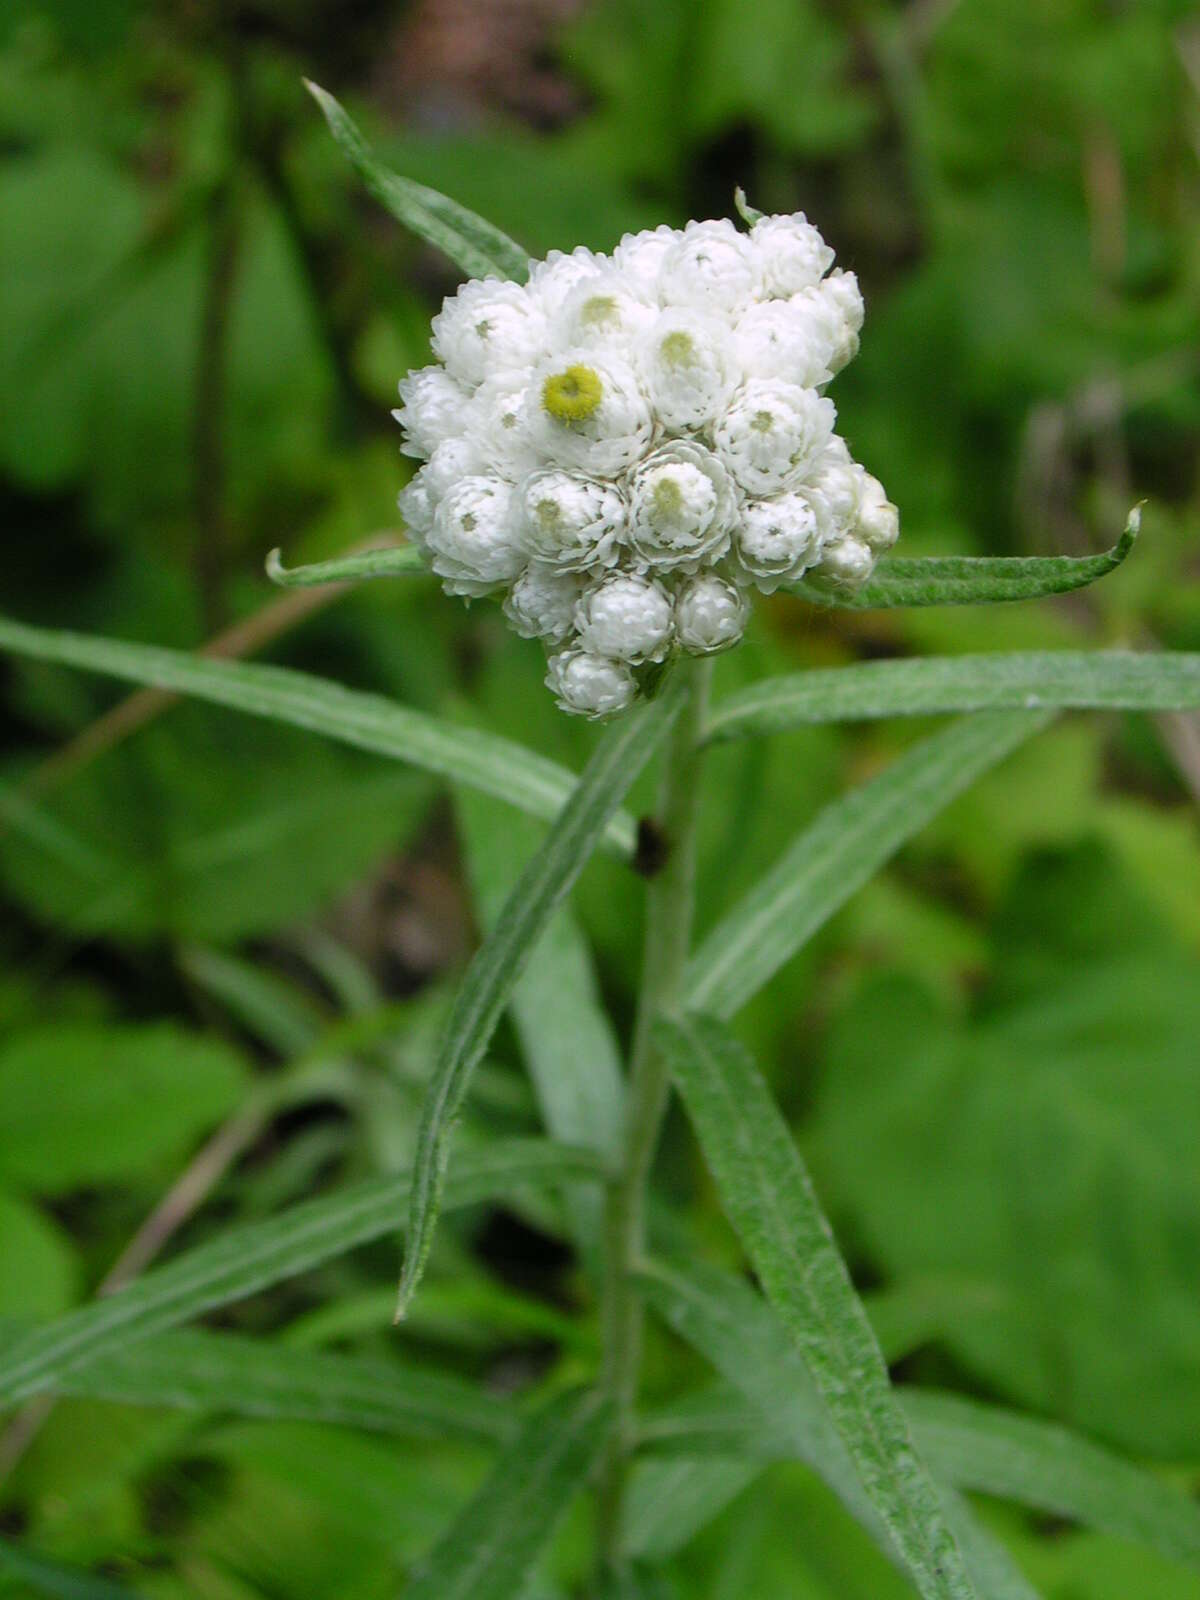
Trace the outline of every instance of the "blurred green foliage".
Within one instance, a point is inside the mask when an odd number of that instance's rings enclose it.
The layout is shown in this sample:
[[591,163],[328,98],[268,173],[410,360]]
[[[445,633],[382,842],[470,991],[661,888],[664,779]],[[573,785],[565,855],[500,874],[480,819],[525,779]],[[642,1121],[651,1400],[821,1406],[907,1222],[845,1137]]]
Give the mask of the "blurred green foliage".
[[[1130,565],[1082,598],[974,612],[818,614],[783,596],[762,605],[746,647],[718,664],[719,690],[780,670],[883,654],[1117,642],[1200,649],[1200,22],[1189,0],[761,0],[594,0],[578,7],[274,1],[28,0],[0,17],[0,485],[6,529],[0,605],[25,618],[187,647],[276,603],[260,572],[267,549],[318,560],[394,523],[403,465],[386,415],[397,377],[426,356],[428,317],[453,276],[365,200],[299,84],[307,73],[349,101],[392,166],[478,209],[530,247],[611,246],[625,229],[729,212],[735,182],[764,210],[807,208],[868,293],[863,353],[834,389],[843,431],[901,508],[906,552],[1079,553],[1111,543],[1132,500],[1148,496],[1143,544]],[[952,1311],[905,1361],[905,1374],[1056,1416],[1196,1483],[1200,1462],[1200,1096],[1200,742],[1194,726],[1116,718],[1063,720],[938,818],[738,1019],[796,1124],[854,1267],[867,1287],[941,1283]],[[407,1157],[444,991],[475,935],[464,849],[537,840],[473,801],[465,841],[434,784],[300,734],[189,705],[47,769],[47,759],[115,704],[111,688],[53,667],[5,663],[0,873],[0,1318],[22,1324],[89,1295],[207,1137],[287,1064],[321,1053],[346,1073],[264,1117],[176,1222],[184,1242]],[[353,1599],[391,1594],[485,1469],[482,1449],[381,1440],[316,1425],[185,1417],[73,1400],[59,1404],[19,1457],[1,1442],[0,1531],[158,1597]],[[543,1198],[446,1220],[404,1350],[502,1392],[574,1381],[591,1360],[594,1306],[559,1205]],[[578,766],[593,736],[560,716],[542,689],[539,651],[416,578],[272,626],[271,657],[482,723]],[[903,1587],[808,1474],[774,1467],[746,1490],[742,1467],[692,1512],[699,1534],[647,1596],[875,1598]],[[887,724],[864,731],[816,728],[713,751],[703,823],[701,931],[755,879],[822,803],[881,766],[919,730]],[[372,1245],[227,1313],[246,1331],[396,1356],[388,1319],[395,1250]],[[1200,1596],[1197,1576],[1119,1543],[994,1510],[993,1523],[1048,1600]],[[627,1025],[637,960],[638,883],[603,861],[587,871],[576,900],[617,1025]],[[516,1016],[468,1105],[465,1139],[533,1128]],[[734,1259],[725,1226],[675,1127],[661,1167],[676,1208],[661,1224]],[[570,1518],[535,1595],[570,1594],[589,1530]],[[697,1374],[679,1346],[653,1334],[650,1380],[665,1397]],[[0,1572],[0,1595],[39,1592]]]

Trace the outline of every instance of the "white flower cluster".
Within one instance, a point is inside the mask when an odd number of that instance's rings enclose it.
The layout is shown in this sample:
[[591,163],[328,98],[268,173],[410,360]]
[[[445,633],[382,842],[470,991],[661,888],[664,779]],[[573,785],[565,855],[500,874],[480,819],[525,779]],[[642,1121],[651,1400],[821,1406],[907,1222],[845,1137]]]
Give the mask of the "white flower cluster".
[[766,593],[807,573],[834,585],[858,586],[898,535],[897,510],[834,431],[835,408],[822,389],[856,352],[864,308],[854,273],[832,270],[833,252],[803,215],[761,217],[746,234],[725,219],[626,235],[610,257],[581,248],[534,263],[527,286],[491,279],[466,282],[432,322],[436,364],[410,374],[400,385],[405,449],[425,462],[400,497],[400,511],[448,592],[470,597],[503,591],[505,613],[520,635],[543,639],[550,652],[548,682],[564,709],[596,718],[622,710],[636,697],[647,666],[675,649],[708,654],[735,644],[745,628],[750,587]]

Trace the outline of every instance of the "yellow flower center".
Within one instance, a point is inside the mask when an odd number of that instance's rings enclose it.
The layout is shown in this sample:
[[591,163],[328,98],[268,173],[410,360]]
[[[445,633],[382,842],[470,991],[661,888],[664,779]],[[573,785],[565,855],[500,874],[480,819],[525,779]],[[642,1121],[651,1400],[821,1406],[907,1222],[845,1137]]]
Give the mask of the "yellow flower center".
[[695,358],[695,346],[691,335],[683,330],[676,329],[667,334],[659,347],[664,360],[672,367],[691,366]]
[[667,523],[678,517],[683,509],[684,499],[680,486],[673,476],[663,473],[656,479],[651,492],[651,510],[652,520],[657,524]]
[[563,423],[576,423],[585,421],[593,415],[601,403],[604,393],[600,377],[592,368],[579,364],[573,364],[560,373],[548,377],[544,382],[542,390],[542,404],[548,414]]

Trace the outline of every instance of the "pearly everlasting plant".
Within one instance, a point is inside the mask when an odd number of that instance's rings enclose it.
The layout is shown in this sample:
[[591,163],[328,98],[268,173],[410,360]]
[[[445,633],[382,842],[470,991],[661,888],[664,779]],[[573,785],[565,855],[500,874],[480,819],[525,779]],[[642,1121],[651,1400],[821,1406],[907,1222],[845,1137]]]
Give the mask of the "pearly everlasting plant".
[[525,285],[492,277],[471,279],[447,300],[433,323],[434,365],[409,374],[400,384],[403,448],[423,463],[399,499],[408,528],[448,592],[469,598],[496,593],[517,632],[543,640],[549,653],[548,684],[565,711],[600,718],[626,709],[644,689],[647,668],[678,652],[707,655],[738,643],[753,589],[767,594],[804,576],[846,593],[862,585],[898,533],[897,510],[835,432],[836,411],[824,388],[857,350],[864,308],[854,273],[831,269],[835,257],[811,221],[801,214],[757,218],[746,232],[725,218],[626,235],[610,256],[579,249],[534,264]]
[[[309,1351],[210,1333],[173,1341],[171,1324],[235,1301],[399,1226],[401,1179],[389,1170],[239,1227],[89,1306],[0,1338],[0,1408],[56,1392],[192,1406],[462,1439],[495,1452],[490,1471],[408,1573],[404,1600],[519,1600],[531,1594],[655,1595],[704,1562],[661,1564],[663,1533],[684,1539],[779,1454],[805,1461],[922,1600],[996,1600],[1033,1591],[958,1489],[995,1493],[1196,1559],[1200,1510],[1169,1485],[1056,1426],[894,1384],[791,1131],[753,1060],[728,1026],[888,859],[971,784],[1068,706],[1160,712],[1200,708],[1200,653],[1070,649],[856,662],[713,689],[713,656],[741,638],[753,593],[785,587],[830,610],[1023,600],[1080,588],[1118,567],[1135,543],[1137,514],[1112,550],[1088,556],[876,558],[896,541],[897,511],[839,436],[827,385],[858,347],[862,300],[813,225],[798,215],[698,223],[628,235],[607,258],[581,248],[534,264],[516,243],[448,198],[379,167],[337,102],[315,89],[336,136],[379,197],[470,279],[434,321],[435,363],[401,385],[404,441],[423,463],[400,498],[412,541],[285,570],[275,552],[267,570],[286,586],[435,572],[451,594],[498,597],[515,632],[545,646],[551,690],[569,712],[612,718],[580,773],[487,728],[285,668],[29,626],[0,616],[0,649],[230,706],[403,762],[453,788],[464,855],[478,877],[481,940],[447,1009],[430,1064],[407,1180],[400,1314],[420,1287],[443,1208],[517,1196],[574,1249],[578,1330],[520,1397],[429,1369]],[[777,860],[694,933],[697,894],[725,876],[715,851],[700,859],[708,749],[818,722],[966,712],[800,824]],[[625,1072],[583,934],[565,903],[596,852],[635,871],[645,927]],[[655,1153],[671,1091],[677,1089],[754,1280],[699,1262],[687,1229],[648,1226]],[[642,1392],[643,1322],[651,1310],[724,1379],[667,1402]],[[535,1096],[527,1108],[502,1072],[473,1108],[469,1093],[509,1004]],[[262,1098],[249,1100],[188,1167],[193,1176],[246,1120],[328,1084],[308,1053]],[[337,1084],[369,1111],[377,1064],[339,1034]],[[546,1550],[573,1498],[595,1489],[594,1535]],[[504,809],[494,818],[478,793],[551,825],[530,855]],[[327,952],[314,966],[357,1007],[367,985]],[[623,807],[650,762],[660,767],[659,793],[642,818]],[[392,1011],[354,1040],[391,1049]],[[720,1591],[758,1594],[741,1566],[724,1569]],[[1122,1222],[1124,1184],[1103,1210]],[[456,1147],[459,1117],[475,1124]]]

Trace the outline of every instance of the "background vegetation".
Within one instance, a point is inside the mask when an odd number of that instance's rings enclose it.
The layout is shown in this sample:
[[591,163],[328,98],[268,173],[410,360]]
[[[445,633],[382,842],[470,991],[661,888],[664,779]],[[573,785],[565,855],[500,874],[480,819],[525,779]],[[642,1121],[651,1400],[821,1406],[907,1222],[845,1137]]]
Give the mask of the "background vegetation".
[[[0,610],[27,620],[190,648],[239,625],[225,649],[260,654],[512,735],[578,768],[595,737],[552,709],[538,649],[420,580],[277,596],[261,574],[266,551],[317,560],[394,525],[403,464],[387,413],[398,375],[426,359],[428,318],[453,276],[364,197],[299,82],[314,76],[351,104],[389,164],[477,208],[530,247],[611,246],[625,229],[727,213],[738,181],[763,210],[808,209],[868,294],[863,353],[834,388],[843,433],[901,508],[904,553],[1083,553],[1112,543],[1133,500],[1148,498],[1140,550],[1114,577],[1076,597],[988,609],[822,613],[784,595],[760,604],[748,644],[717,666],[726,689],[771,671],[885,655],[1104,644],[1200,649],[1200,19],[1183,0],[912,0],[904,7],[795,0],[489,0],[144,4],[31,0],[0,20]],[[1200,1480],[1200,831],[1200,727],[1191,719],[1062,718],[941,815],[736,1019],[786,1107],[899,1374],[1071,1423],[1194,1489]],[[540,830],[493,801],[453,799],[430,779],[299,732],[194,705],[166,708],[62,668],[10,661],[0,677],[5,744],[0,855],[0,1325],[53,1316],[163,1255],[408,1160],[436,1023],[462,961]],[[151,1595],[320,1600],[390,1595],[482,1475],[489,1446],[377,1437],[351,1428],[77,1399],[26,1409],[0,1434],[0,1537]],[[596,1310],[554,1204],[519,1197],[447,1216],[405,1332],[389,1329],[398,1246],[386,1237],[222,1311],[219,1324],[294,1349],[330,1348],[479,1380],[494,1393],[554,1388],[591,1363]],[[667,1560],[666,1596],[871,1600],[907,1591],[809,1473],[735,1463],[722,1474],[650,1476],[636,1548]],[[813,728],[716,750],[703,820],[701,934],[819,808],[925,730],[895,721],[858,729]],[[993,1502],[983,1512],[1049,1600],[1195,1600],[1194,1568]],[[629,1023],[641,890],[627,870],[595,863],[575,899],[618,1031]],[[734,1267],[739,1258],[681,1119],[671,1122],[661,1170],[679,1236]],[[472,1092],[462,1144],[535,1129],[517,1015]],[[651,1388],[664,1403],[703,1376],[699,1361],[656,1325],[649,1351]],[[551,1552],[543,1593],[571,1592],[587,1530],[576,1516]],[[0,1593],[71,1593],[53,1577],[0,1566]]]

